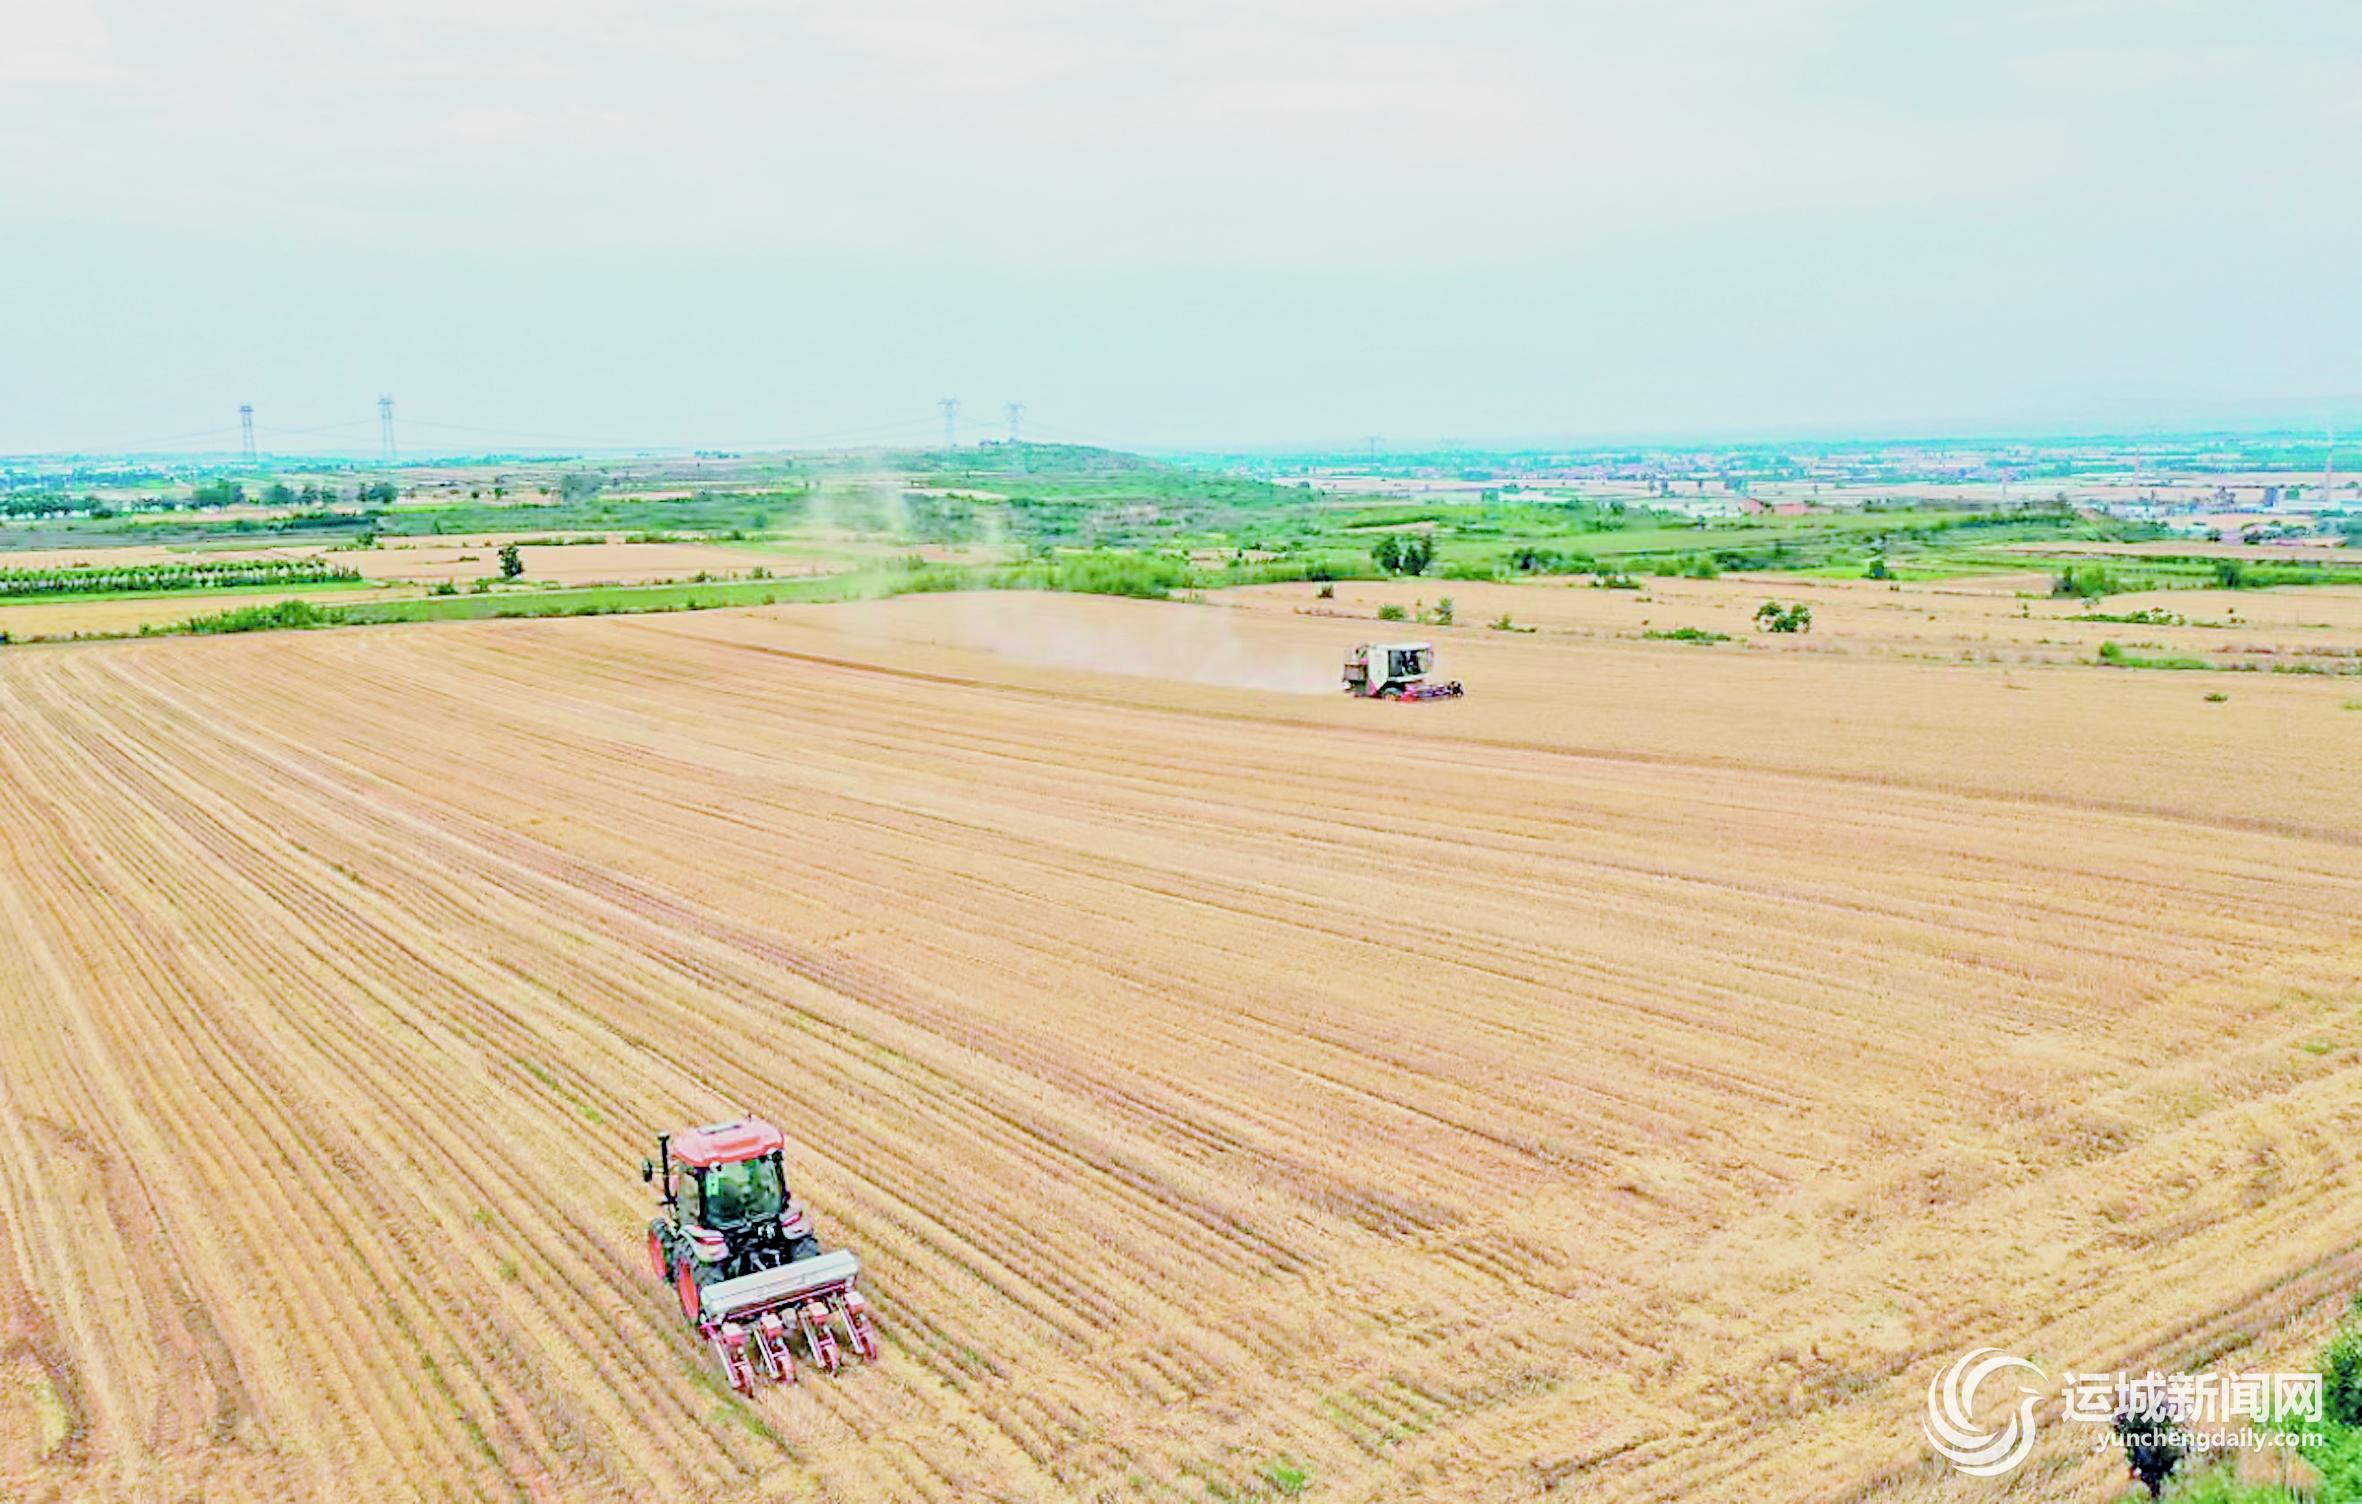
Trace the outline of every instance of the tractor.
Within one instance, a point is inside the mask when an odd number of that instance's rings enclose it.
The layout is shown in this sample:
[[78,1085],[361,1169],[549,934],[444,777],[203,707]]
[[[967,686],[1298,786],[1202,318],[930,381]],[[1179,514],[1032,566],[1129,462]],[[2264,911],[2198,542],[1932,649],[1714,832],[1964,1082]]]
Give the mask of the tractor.
[[833,1374],[841,1364],[837,1330],[863,1360],[875,1360],[878,1346],[867,1302],[856,1287],[861,1265],[851,1251],[823,1251],[807,1211],[794,1200],[786,1186],[783,1133],[760,1118],[745,1117],[657,1136],[657,1158],[642,1161],[643,1182],[661,1184],[663,1214],[648,1225],[647,1255],[654,1278],[673,1287],[686,1322],[711,1345],[732,1388],[751,1396],[758,1374],[785,1383],[797,1378],[793,1339],[799,1333],[810,1362]]
[[1425,676],[1433,672],[1436,651],[1430,642],[1393,644],[1364,644],[1356,646],[1345,659],[1343,678],[1345,693],[1360,698],[1377,698],[1402,702],[1413,702],[1459,697],[1465,692],[1457,680],[1428,683]]

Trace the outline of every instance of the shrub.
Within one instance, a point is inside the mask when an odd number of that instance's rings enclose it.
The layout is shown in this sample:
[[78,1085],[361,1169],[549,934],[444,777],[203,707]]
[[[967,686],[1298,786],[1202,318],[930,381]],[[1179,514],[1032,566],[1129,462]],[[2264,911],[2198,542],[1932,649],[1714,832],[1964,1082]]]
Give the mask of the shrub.
[[518,545],[512,542],[501,546],[498,555],[498,566],[502,579],[513,580],[524,575],[525,568]]
[[326,624],[328,617],[308,602],[298,599],[288,599],[266,606],[252,606],[208,616],[192,618],[185,625],[190,633],[209,635],[280,629],[308,628]]
[[1454,600],[1448,596],[1439,599],[1431,618],[1434,624],[1447,627],[1454,624],[1456,612]]
[[1390,533],[1372,548],[1372,558],[1381,570],[1390,574],[1418,575],[1424,572],[1433,557],[1433,542],[1426,534],[1415,533]]
[[1866,566],[1865,577],[1874,580],[1886,580],[1890,578],[1890,570],[1884,555],[1873,555]]
[[1517,628],[1510,614],[1505,612],[1489,624],[1490,630],[1503,631],[1513,631]]
[[1595,572],[1597,562],[1588,554],[1556,551],[1527,545],[1519,547],[1506,556],[1506,563],[1511,570],[1518,573],[1543,573],[1558,574]]
[[1377,620],[1399,622],[1406,620],[1406,612],[1402,606],[1395,604],[1386,604],[1379,607],[1377,613]]
[[2362,1427],[2362,1296],[2357,1296],[2343,1324],[2323,1352],[2321,1369],[2324,1379],[2325,1416],[2344,1426]]
[[2339,1425],[2328,1428],[2322,1447],[2305,1449],[2305,1458],[2320,1474],[2318,1497],[2322,1501],[2362,1499],[2362,1427]]
[[1335,598],[1334,583],[1322,583],[1316,593],[1316,598],[1326,600]]
[[1810,633],[1812,616],[1810,605],[1800,602],[1785,606],[1775,600],[1766,600],[1755,610],[1754,619],[1757,630],[1785,634]]
[[1060,555],[1047,563],[1025,567],[1006,577],[1012,587],[1115,595],[1158,600],[1189,583],[1190,571],[1186,560],[1166,556],[1095,550],[1088,553]]
[[2194,656],[2138,654],[2129,651],[2113,640],[2102,642],[2098,650],[2098,662],[2113,667],[2164,670],[2209,671],[2218,667],[2212,661]]
[[2085,599],[2092,599],[2122,590],[2125,586],[2111,571],[2100,565],[2068,565],[2054,579],[2051,593],[2055,596],[2073,596]]
[[1646,630],[1641,634],[1643,638],[1709,644],[1730,641],[1729,635],[1689,626],[1666,630]]

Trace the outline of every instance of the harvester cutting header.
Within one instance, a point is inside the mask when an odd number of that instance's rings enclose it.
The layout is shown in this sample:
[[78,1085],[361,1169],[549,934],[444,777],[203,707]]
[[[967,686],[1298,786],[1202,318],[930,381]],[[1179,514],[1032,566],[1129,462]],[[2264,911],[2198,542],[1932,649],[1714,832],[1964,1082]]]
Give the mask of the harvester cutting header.
[[644,1183],[661,1179],[663,1216],[648,1224],[648,1258],[655,1277],[674,1286],[685,1319],[711,1344],[732,1387],[751,1395],[757,1372],[783,1383],[797,1378],[792,1336],[800,1331],[810,1362],[833,1374],[839,1366],[838,1328],[863,1360],[875,1360],[877,1346],[866,1299],[855,1289],[861,1266],[851,1251],[823,1251],[806,1210],[790,1197],[784,1173],[784,1139],[779,1129],[757,1118],[747,1118],[657,1136],[657,1159],[641,1163]]
[[1354,697],[1406,701],[1422,701],[1458,697],[1465,693],[1459,680],[1428,682],[1426,676],[1434,672],[1435,652],[1432,643],[1417,643],[1357,645],[1346,658],[1343,673],[1344,690]]

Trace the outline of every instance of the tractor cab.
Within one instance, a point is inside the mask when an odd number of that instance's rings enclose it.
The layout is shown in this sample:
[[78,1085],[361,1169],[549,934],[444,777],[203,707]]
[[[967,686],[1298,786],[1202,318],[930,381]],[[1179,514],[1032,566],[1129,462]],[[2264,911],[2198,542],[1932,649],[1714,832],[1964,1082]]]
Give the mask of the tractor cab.
[[786,1207],[783,1137],[777,1129],[759,1120],[749,1119],[690,1130],[668,1139],[668,1170],[671,1189],[686,1224],[726,1231],[760,1219],[776,1219]]
[[1343,673],[1344,690],[1354,697],[1399,700],[1416,700],[1456,697],[1463,691],[1457,680],[1435,685],[1425,682],[1435,667],[1435,649],[1431,642],[1357,645],[1346,657]]
[[774,1268],[822,1252],[807,1215],[790,1197],[784,1174],[784,1140],[779,1128],[750,1117],[659,1136],[657,1161],[643,1160],[643,1180],[655,1182],[662,1167],[662,1205],[671,1215],[650,1225],[650,1262],[677,1279],[685,1268],[694,1283],[702,1284]]

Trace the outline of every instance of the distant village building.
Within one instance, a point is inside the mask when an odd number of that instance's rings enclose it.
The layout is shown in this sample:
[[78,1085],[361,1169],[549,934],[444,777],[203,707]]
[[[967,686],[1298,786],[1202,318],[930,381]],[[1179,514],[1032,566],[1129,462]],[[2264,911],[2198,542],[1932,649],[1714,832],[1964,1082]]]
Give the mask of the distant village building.
[[1712,518],[1735,517],[1741,515],[1742,508],[1739,503],[1723,500],[1674,496],[1668,495],[1658,503],[1660,510],[1697,518]]

